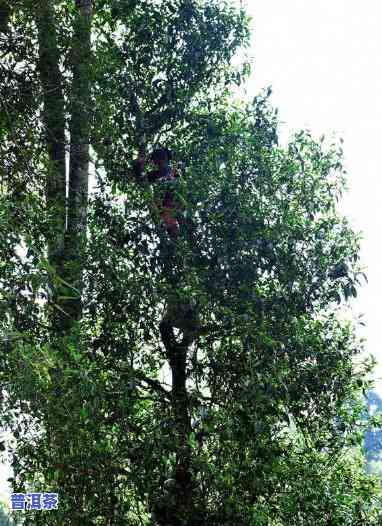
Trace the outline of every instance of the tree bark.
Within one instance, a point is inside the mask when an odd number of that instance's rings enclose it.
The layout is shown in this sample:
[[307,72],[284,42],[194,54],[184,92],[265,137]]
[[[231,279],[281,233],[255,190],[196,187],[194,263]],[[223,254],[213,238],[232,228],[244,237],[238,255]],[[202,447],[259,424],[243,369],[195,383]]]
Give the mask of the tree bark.
[[60,59],[60,53],[57,43],[55,14],[52,2],[40,1],[36,8],[36,20],[38,31],[39,57],[38,67],[43,93],[43,121],[45,129],[49,162],[45,188],[47,212],[52,219],[53,230],[48,236],[48,260],[58,273],[62,275],[62,260],[64,253],[64,238],[66,223],[66,178],[65,155],[65,104],[63,92],[63,80],[59,65]]
[[[174,475],[174,484],[168,506],[161,510],[164,519],[163,524],[174,526],[185,526],[192,515],[193,498],[192,493],[191,452],[189,441],[191,430],[191,421],[189,409],[189,398],[186,383],[186,366],[188,349],[194,338],[194,333],[184,330],[182,342],[177,342],[174,333],[174,325],[168,320],[164,319],[160,325],[161,336],[166,350],[172,374],[172,406],[175,423],[175,433],[176,463]],[[158,518],[160,524],[162,519]]]
[[[49,227],[47,234],[47,251],[48,261],[53,273],[62,278],[64,273],[66,215],[66,149],[65,130],[66,126],[65,113],[65,102],[63,90],[63,78],[60,68],[60,62],[61,54],[57,42],[56,20],[53,2],[39,1],[35,7],[35,17],[38,33],[39,56],[38,69],[41,83],[43,103],[42,115],[47,146],[48,162],[45,185],[45,195],[46,209]],[[60,297],[65,296],[65,288],[60,281],[52,276],[51,282],[52,294],[50,298],[50,303],[52,307],[51,322],[54,329],[60,326],[64,313],[60,306]]]
[[57,331],[65,334],[82,315],[83,265],[83,254],[86,243],[87,211],[89,168],[90,102],[91,34],[92,0],[76,0],[76,9],[73,26],[73,36],[70,52],[70,62],[72,77],[69,105],[70,117],[69,126],[70,142],[69,194],[66,200],[65,130],[66,132],[65,103],[63,91],[63,79],[60,67],[61,56],[57,41],[57,22],[55,16],[54,3],[43,0],[36,5],[36,22],[38,29],[39,51],[39,70],[43,93],[43,117],[47,138],[47,149],[50,162],[46,182],[46,201],[48,214],[52,219],[52,229],[48,235],[48,261],[59,278],[55,285],[52,302],[56,308],[52,323]]
[[70,156],[67,228],[65,243],[65,279],[72,287],[68,295],[74,298],[65,300],[63,308],[68,315],[66,319],[66,326],[69,327],[74,321],[79,319],[82,313],[82,304],[81,299],[83,288],[83,255],[86,244],[87,214],[89,167],[90,106],[91,100],[90,89],[91,81],[90,77],[91,61],[91,34],[92,0],[76,0],[76,12],[74,20],[74,31],[71,50],[71,61],[72,81],[70,97],[70,121],[69,125],[70,137]]

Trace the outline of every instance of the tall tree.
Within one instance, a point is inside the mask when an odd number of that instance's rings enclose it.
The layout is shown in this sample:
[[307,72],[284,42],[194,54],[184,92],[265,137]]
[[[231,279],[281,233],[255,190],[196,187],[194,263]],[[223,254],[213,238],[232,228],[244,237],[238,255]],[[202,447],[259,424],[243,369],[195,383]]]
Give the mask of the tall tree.
[[89,185],[89,149],[91,122],[91,66],[92,62],[91,39],[92,0],[77,0],[73,23],[73,29],[72,46],[70,52],[70,66],[72,74],[71,88],[69,105],[71,110],[69,127],[70,137],[70,159],[67,226],[66,247],[66,263],[69,268],[65,275],[66,279],[77,292],[79,297],[75,298],[74,302],[64,303],[69,315],[68,319],[79,319],[82,312],[83,269],[83,254],[86,238],[88,189]]
[[[220,7],[217,2],[202,3],[189,1],[173,2],[95,2],[93,56],[91,41],[92,3],[84,1],[31,2],[20,0],[4,12],[3,25],[8,37],[4,40],[4,88],[8,79],[13,81],[2,101],[3,131],[5,135],[3,172],[6,183],[4,199],[4,219],[9,222],[2,249],[12,263],[4,269],[4,333],[12,348],[16,348],[19,336],[59,350],[67,359],[54,370],[52,390],[59,392],[72,344],[81,348],[81,340],[70,343],[82,313],[85,262],[90,132],[99,156],[109,162],[121,138],[130,151],[123,153],[122,169],[126,172],[136,150],[153,144],[157,136],[169,126],[174,128],[185,119],[185,115],[206,86],[227,84],[232,81],[232,73],[227,69],[230,58],[248,35],[245,15],[224,4]],[[174,402],[182,443],[187,429],[181,427],[182,411],[177,398],[184,390],[184,363],[177,373],[174,367]],[[57,450],[63,445],[60,429],[48,409],[41,416],[49,442]],[[123,129],[115,142],[110,128],[104,129],[110,118],[121,118]],[[20,130],[27,138],[32,155],[31,165],[27,166],[24,147],[17,144]],[[23,99],[27,87],[32,96],[21,105],[20,120],[14,126],[14,113],[17,108],[9,103]],[[22,219],[14,218],[13,206],[29,204]],[[111,148],[101,151],[106,130]],[[30,127],[23,116],[28,112],[34,121]],[[26,168],[33,172],[32,182],[26,179]],[[95,107],[91,109],[91,91],[95,94]],[[9,362],[5,359],[4,370],[10,375]],[[70,149],[68,174],[66,168],[68,146]],[[16,294],[21,292],[23,299],[14,301]],[[25,253],[19,253],[19,247],[25,247]],[[124,187],[119,173],[117,181]],[[15,161],[9,170],[9,159]],[[109,176],[116,181],[115,173]]]
[[[1,321],[3,348],[0,373],[6,395],[2,401],[2,418],[16,439],[13,456],[15,490],[60,491],[59,510],[25,517],[32,524],[232,525],[295,524],[378,524],[378,509],[371,503],[379,490],[374,480],[363,475],[357,462],[341,458],[355,445],[359,431],[357,394],[366,384],[362,377],[370,365],[356,368],[352,359],[362,349],[350,324],[338,317],[338,305],[355,295],[361,274],[358,262],[359,240],[335,208],[344,186],[341,150],[300,132],[285,149],[277,145],[277,117],[263,94],[250,104],[233,105],[228,88],[248,70],[234,71],[228,63],[248,35],[246,15],[223,2],[182,0],[169,2],[104,0],[93,3],[61,1],[48,4],[19,0],[6,26],[2,114],[2,173],[6,182],[1,197]],[[149,150],[159,142],[169,145],[183,164],[182,176],[173,190],[183,202],[185,220],[178,241],[171,240],[156,217],[151,189],[128,178],[131,161],[141,149]],[[89,142],[94,146],[94,193],[88,198]],[[69,170],[66,174],[65,152],[69,144]],[[307,481],[305,493],[295,474]]]
[[[337,522],[378,524],[378,510],[371,504],[378,491],[376,482],[364,475],[350,453],[360,429],[355,393],[363,388],[363,370],[356,370],[352,360],[361,348],[349,324],[337,319],[335,305],[351,293],[358,277],[356,238],[334,207],[342,187],[341,154],[334,145],[327,150],[305,133],[294,138],[286,150],[276,147],[276,119],[261,96],[251,108],[206,113],[200,108],[187,132],[173,140],[199,162],[189,164],[182,189],[195,225],[198,246],[191,246],[185,236],[174,247],[141,205],[151,206],[145,190],[130,193],[128,203],[120,203],[104,183],[90,204],[87,280],[82,335],[67,341],[67,357],[49,345],[24,342],[12,350],[7,419],[19,400],[28,400],[29,409],[24,422],[18,421],[21,434],[33,415],[37,435],[20,436],[16,480],[19,485],[35,476],[34,487],[61,487],[62,499],[59,511],[36,518],[39,522],[64,523],[69,515],[72,523],[108,522],[139,524],[289,524],[293,516],[297,524]],[[163,298],[169,298],[174,293],[175,305],[197,305],[198,320],[167,308],[163,317]],[[300,486],[296,473],[305,481]]]
[[36,23],[38,30],[40,80],[43,92],[43,112],[46,131],[50,169],[47,174],[47,185],[46,196],[48,212],[54,216],[54,234],[49,236],[49,262],[62,281],[54,297],[58,310],[58,322],[62,330],[70,327],[81,315],[82,276],[83,272],[82,254],[86,236],[86,223],[89,171],[90,110],[91,96],[90,92],[91,50],[90,34],[91,30],[92,2],[79,0],[75,4],[72,16],[72,35],[68,50],[71,81],[68,105],[69,113],[70,157],[68,181],[68,200],[66,194],[66,107],[63,86],[63,73],[61,69],[62,53],[57,42],[57,4],[42,2],[36,4]]
[[35,18],[38,31],[39,62],[38,62],[41,85],[43,92],[43,122],[45,129],[47,141],[47,150],[50,163],[46,175],[46,202],[48,213],[55,218],[55,234],[48,237],[48,258],[53,267],[57,268],[59,274],[63,274],[62,265],[64,254],[64,241],[66,225],[66,137],[65,106],[63,76],[60,67],[61,54],[57,41],[56,17],[53,3],[40,2],[36,6]]

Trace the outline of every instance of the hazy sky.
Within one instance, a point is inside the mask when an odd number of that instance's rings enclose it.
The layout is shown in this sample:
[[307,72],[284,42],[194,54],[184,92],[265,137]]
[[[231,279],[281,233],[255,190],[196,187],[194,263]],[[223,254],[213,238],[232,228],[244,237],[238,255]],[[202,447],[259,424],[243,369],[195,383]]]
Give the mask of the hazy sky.
[[351,220],[353,227],[364,234],[361,256],[369,282],[359,292],[359,297],[354,303],[354,311],[365,313],[366,328],[364,335],[367,339],[366,350],[375,354],[379,362],[377,376],[382,377],[382,351],[380,347],[379,324],[382,320],[379,309],[379,303],[382,293],[381,245],[382,215],[381,205],[382,185],[379,155],[382,149],[382,2],[378,0],[249,0],[242,2],[252,17],[253,34],[251,52],[254,59],[252,78],[247,88],[248,94],[253,95],[265,86],[271,85],[273,89],[272,102],[278,108],[284,137],[289,135],[292,130],[309,127],[315,135],[337,132],[344,140],[345,163],[348,174],[349,191],[340,207]]

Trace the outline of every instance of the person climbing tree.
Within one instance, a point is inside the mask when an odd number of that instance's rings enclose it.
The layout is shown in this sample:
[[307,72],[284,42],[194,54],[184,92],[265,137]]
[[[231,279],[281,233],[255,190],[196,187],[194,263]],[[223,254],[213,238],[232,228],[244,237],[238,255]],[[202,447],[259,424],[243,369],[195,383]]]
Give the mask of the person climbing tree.
[[165,226],[167,231],[172,238],[176,239],[179,235],[179,225],[178,216],[182,209],[182,205],[180,201],[175,198],[175,193],[173,187],[176,180],[179,176],[178,171],[171,167],[169,163],[172,157],[171,151],[166,148],[158,148],[153,151],[150,158],[157,169],[145,173],[145,168],[146,160],[144,155],[142,154],[134,161],[132,173],[136,180],[141,181],[147,180],[148,184],[159,184],[163,187],[160,196],[156,197],[155,201],[155,205],[161,219]]

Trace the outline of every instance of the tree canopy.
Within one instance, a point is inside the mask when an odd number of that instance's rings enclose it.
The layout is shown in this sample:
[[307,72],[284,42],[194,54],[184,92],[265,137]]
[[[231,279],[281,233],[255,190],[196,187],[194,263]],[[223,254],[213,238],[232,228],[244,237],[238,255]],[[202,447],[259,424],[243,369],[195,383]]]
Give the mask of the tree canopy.
[[[59,509],[47,512],[25,512],[25,524],[140,525],[363,525],[380,524],[379,483],[363,471],[363,459],[356,446],[362,442],[362,392],[368,388],[372,361],[359,359],[362,348],[355,325],[341,315],[341,308],[353,296],[364,276],[359,260],[359,237],[337,209],[345,184],[341,144],[314,138],[308,130],[296,133],[285,147],[278,144],[278,117],[265,90],[249,102],[234,102],[232,86],[246,80],[248,64],[235,68],[229,64],[237,51],[249,41],[248,19],[244,11],[214,0],[138,1],[117,0],[34,2],[22,0],[0,6],[2,64],[0,122],[0,212],[1,424],[10,431],[14,491],[58,491]],[[171,148],[182,175],[171,188],[183,207],[179,238],[173,240],[162,225],[154,203],[160,188],[138,183],[130,175],[131,163],[138,153],[149,153],[158,143]]]

